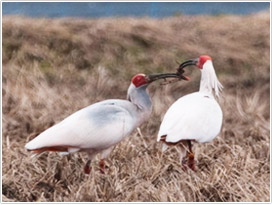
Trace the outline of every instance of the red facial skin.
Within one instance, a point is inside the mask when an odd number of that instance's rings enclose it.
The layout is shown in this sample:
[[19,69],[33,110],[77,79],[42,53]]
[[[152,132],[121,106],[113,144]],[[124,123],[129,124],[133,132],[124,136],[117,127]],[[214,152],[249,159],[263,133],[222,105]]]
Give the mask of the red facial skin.
[[148,83],[147,80],[146,76],[143,74],[139,74],[135,75],[132,79],[132,82],[135,86],[137,88]]
[[198,61],[197,66],[198,68],[202,69],[204,64],[207,60],[212,60],[210,56],[204,55],[202,56],[200,56]]

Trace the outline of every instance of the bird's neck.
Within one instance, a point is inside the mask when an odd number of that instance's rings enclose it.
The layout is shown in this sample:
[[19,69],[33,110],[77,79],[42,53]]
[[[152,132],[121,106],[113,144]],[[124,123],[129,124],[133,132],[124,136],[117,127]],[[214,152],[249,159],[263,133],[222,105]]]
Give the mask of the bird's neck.
[[139,112],[144,113],[149,115],[151,113],[152,107],[152,103],[150,98],[146,91],[146,87],[148,86],[142,86],[137,88],[132,84],[131,84],[128,90],[128,92],[127,99],[136,106],[139,111]]
[[212,96],[220,97],[220,93],[223,87],[219,81],[218,80],[214,69],[212,63],[212,61],[207,61],[204,65],[202,70],[201,71],[202,75],[201,73],[200,91],[198,92],[204,92]]

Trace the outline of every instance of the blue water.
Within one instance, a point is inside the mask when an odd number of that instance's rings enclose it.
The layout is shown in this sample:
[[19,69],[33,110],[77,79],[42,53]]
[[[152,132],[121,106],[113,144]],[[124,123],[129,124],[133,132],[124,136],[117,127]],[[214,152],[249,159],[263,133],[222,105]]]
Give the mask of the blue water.
[[176,15],[177,14],[187,14],[191,15],[204,14],[209,14],[213,15],[222,14],[234,14],[243,15],[258,12],[264,10],[269,11],[270,6],[270,2],[88,2],[46,2],[2,2],[2,11],[3,15],[23,15],[33,17],[47,17],[51,18],[62,17],[93,17],[91,18],[118,16],[134,16],[138,17],[142,16],[146,16],[158,18]]

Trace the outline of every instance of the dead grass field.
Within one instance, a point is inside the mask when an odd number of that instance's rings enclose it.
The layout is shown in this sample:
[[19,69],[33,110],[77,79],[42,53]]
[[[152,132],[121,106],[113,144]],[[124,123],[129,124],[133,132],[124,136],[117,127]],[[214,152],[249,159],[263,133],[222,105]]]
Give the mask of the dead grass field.
[[[270,20],[269,13],[260,13],[255,15],[245,16],[182,16],[163,19],[136,18],[96,19],[33,19],[21,17],[3,17],[3,45],[2,108],[3,112],[2,129],[2,201],[7,202],[62,202],[105,201],[179,202],[270,202],[270,81],[269,30]],[[197,57],[202,54],[212,55],[217,74],[224,87],[223,97],[220,101],[224,114],[224,122],[220,136],[210,143],[198,144],[194,147],[196,153],[198,172],[183,172],[179,162],[178,154],[174,148],[170,149],[162,156],[160,144],[156,143],[156,137],[161,120],[165,112],[174,101],[185,94],[197,91],[199,87],[200,73],[197,69],[186,69],[186,73],[192,78],[190,82],[182,81],[166,85],[156,82],[148,88],[153,101],[153,112],[151,118],[140,127],[141,135],[137,130],[116,147],[106,162],[108,167],[106,175],[100,174],[98,170],[86,176],[83,172],[83,166],[87,158],[82,152],[63,157],[55,153],[45,153],[34,159],[24,148],[25,143],[50,126],[60,121],[77,110],[98,101],[113,98],[124,98],[132,76],[137,73],[150,73],[174,71],[178,64],[175,62]],[[98,169],[97,160],[92,165]]]

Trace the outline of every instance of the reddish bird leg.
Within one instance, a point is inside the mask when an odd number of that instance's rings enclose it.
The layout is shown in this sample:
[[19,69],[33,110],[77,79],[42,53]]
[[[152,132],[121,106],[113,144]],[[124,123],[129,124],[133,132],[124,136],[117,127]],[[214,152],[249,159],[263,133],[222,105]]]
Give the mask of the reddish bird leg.
[[99,163],[100,168],[100,172],[103,174],[105,174],[105,164],[104,159],[101,159]]
[[195,165],[194,154],[195,153],[190,152],[186,154],[189,154],[187,155],[188,157],[188,162],[187,163],[188,167],[194,171],[196,171]]
[[90,174],[91,170],[90,163],[91,165],[91,160],[88,160],[85,166],[84,167],[84,173],[86,174]]
[[187,163],[188,167],[194,171],[196,171],[195,166],[194,153],[192,151],[192,145],[190,140],[188,140],[188,142],[189,152],[187,152],[187,156],[188,160]]

